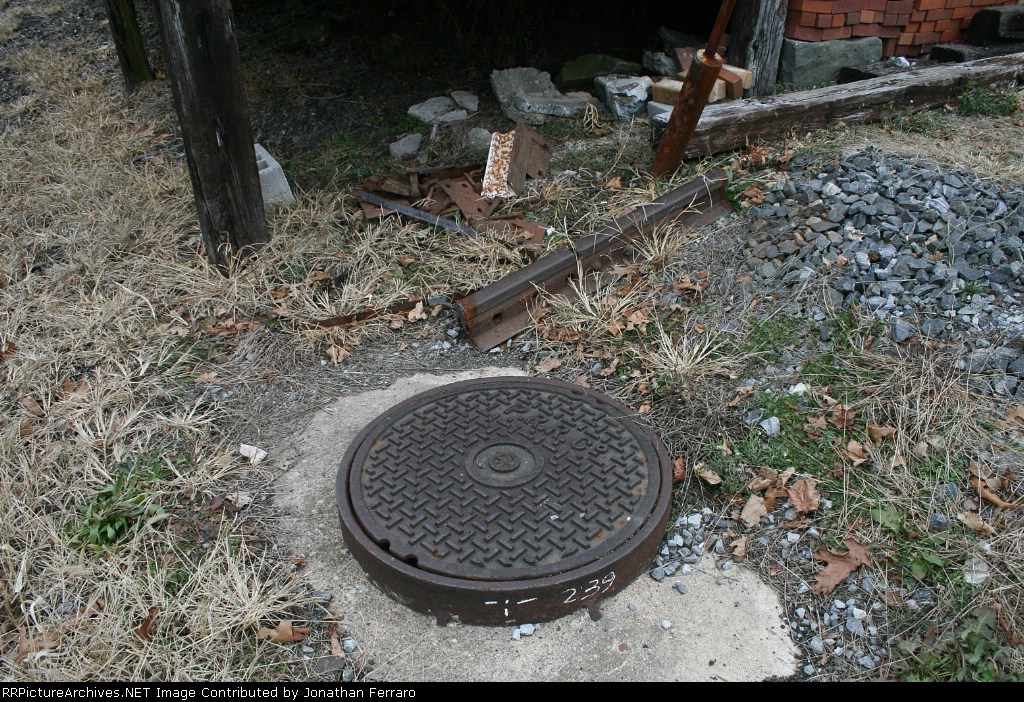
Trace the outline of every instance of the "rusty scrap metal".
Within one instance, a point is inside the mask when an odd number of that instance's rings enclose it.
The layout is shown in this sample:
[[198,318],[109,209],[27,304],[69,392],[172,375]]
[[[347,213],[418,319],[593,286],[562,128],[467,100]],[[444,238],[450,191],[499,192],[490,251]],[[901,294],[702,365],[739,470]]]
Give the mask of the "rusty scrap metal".
[[472,220],[483,218],[489,216],[496,206],[496,201],[487,199],[482,196],[477,185],[465,176],[461,178],[442,180],[437,183],[456,205],[466,218]]
[[551,146],[534,128],[520,121],[514,130],[506,133],[493,133],[483,183],[482,196],[486,198],[507,198],[521,196],[525,189],[525,178],[542,178],[548,173],[551,156]]
[[552,620],[587,607],[596,620],[598,603],[620,591],[644,572],[660,546],[671,511],[672,464],[664,445],[652,431],[634,422],[632,410],[602,393],[561,381],[532,378],[506,377],[458,382],[428,391],[396,405],[370,423],[351,443],[336,474],[336,499],[345,546],[383,592],[444,625],[453,615],[466,624],[505,625]]
[[481,194],[484,198],[504,198],[515,197],[517,194],[509,184],[508,179],[511,162],[511,156],[515,138],[515,130],[508,132],[496,132],[492,134]]
[[710,223],[730,208],[723,194],[727,179],[723,171],[717,170],[691,181],[622,217],[606,228],[577,240],[571,248],[561,249],[543,257],[496,282],[457,301],[455,307],[474,344],[483,351],[492,348],[528,327],[541,291],[555,295],[571,295],[570,280],[575,280],[580,270],[585,277],[589,272],[599,271],[623,260],[632,238],[662,223],[675,222],[695,227]]
[[715,54],[737,0],[723,0],[722,6],[703,53],[698,52],[688,71],[652,166],[651,172],[656,178],[672,174],[681,164],[686,147],[695,130],[717,80],[725,60]]
[[393,200],[389,200],[367,192],[358,192],[357,196],[360,201],[369,203],[395,212],[405,216],[434,226],[438,226],[448,231],[456,232],[470,236],[479,236],[475,230],[452,220],[430,214],[418,209]]

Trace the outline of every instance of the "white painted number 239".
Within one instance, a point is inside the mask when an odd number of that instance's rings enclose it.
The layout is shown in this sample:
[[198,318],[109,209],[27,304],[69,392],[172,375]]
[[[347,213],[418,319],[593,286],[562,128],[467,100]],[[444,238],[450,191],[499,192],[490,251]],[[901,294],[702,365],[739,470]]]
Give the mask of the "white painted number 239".
[[590,580],[584,588],[569,588],[563,591],[565,596],[564,603],[572,603],[576,601],[583,601],[590,598],[599,593],[606,593],[612,586],[616,577],[614,572],[610,572],[599,580],[597,579]]

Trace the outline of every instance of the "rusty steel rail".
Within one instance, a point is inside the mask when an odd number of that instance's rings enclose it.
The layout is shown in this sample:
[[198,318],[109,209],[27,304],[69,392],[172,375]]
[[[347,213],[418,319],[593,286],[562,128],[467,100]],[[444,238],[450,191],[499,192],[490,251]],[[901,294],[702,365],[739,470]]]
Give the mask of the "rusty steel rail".
[[580,271],[585,275],[604,269],[622,261],[633,238],[663,223],[675,222],[695,227],[710,223],[730,209],[723,193],[727,178],[723,171],[717,170],[689,182],[620,218],[608,227],[579,239],[570,246],[547,255],[496,282],[457,301],[455,307],[474,344],[481,350],[490,349],[528,328],[541,291],[555,295],[568,295],[572,293],[570,282],[576,280]]
[[736,0],[724,0],[704,52],[698,52],[690,66],[674,107],[651,169],[651,174],[657,178],[671,174],[680,166],[687,146],[695,130],[724,64],[723,58],[716,55],[720,41],[730,19]]

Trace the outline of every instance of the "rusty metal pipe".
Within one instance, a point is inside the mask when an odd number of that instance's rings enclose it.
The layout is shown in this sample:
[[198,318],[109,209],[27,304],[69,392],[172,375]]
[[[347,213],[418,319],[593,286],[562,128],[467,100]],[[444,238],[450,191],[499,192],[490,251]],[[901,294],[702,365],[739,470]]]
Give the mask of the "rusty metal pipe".
[[673,173],[681,164],[686,147],[695,130],[724,63],[723,59],[717,55],[718,44],[730,19],[736,0],[724,0],[704,53],[698,52],[690,67],[674,108],[651,169],[651,175],[659,178]]

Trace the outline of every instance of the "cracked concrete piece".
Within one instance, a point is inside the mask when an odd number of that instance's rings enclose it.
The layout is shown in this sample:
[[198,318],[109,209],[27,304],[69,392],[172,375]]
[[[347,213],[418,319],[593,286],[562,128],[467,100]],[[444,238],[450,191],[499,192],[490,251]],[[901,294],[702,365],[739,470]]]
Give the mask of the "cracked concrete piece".
[[293,206],[296,201],[280,164],[259,143],[254,144],[263,201],[266,210],[280,206]]
[[653,82],[650,77],[644,76],[612,75],[598,76],[594,81],[595,91],[600,99],[604,102],[614,116],[620,120],[629,119],[642,113],[649,98]]
[[431,98],[421,103],[411,106],[407,111],[409,115],[429,124],[437,124],[439,119],[456,109],[456,104],[451,98],[444,96],[440,96]]
[[412,133],[404,136],[389,145],[389,153],[394,158],[403,159],[411,157],[417,154],[422,144],[423,136],[417,133]]
[[492,88],[506,116],[513,121],[522,121],[532,125],[539,125],[544,123],[546,115],[564,117],[571,117],[582,113],[588,103],[595,99],[587,93],[572,93],[562,94],[555,86],[548,73],[532,68],[513,68],[493,71],[490,77]]
[[457,105],[470,112],[476,112],[479,107],[479,99],[474,93],[467,91],[452,91],[450,95]]
[[[316,590],[329,590],[335,595],[329,606],[346,623],[347,633],[359,641],[360,660],[373,659],[376,679],[391,681],[636,681],[759,680],[796,673],[796,650],[786,631],[777,595],[754,573],[737,564],[727,575],[717,571],[712,557],[705,557],[684,579],[689,594],[682,598],[669,580],[656,582],[644,575],[615,596],[600,603],[603,618],[595,623],[584,610],[537,626],[532,636],[513,637],[513,627],[437,626],[433,618],[416,613],[384,595],[369,580],[344,547],[335,502],[334,483],[339,461],[358,432],[386,409],[429,388],[471,378],[526,374],[509,368],[487,368],[446,375],[418,375],[400,380],[388,388],[340,398],[313,417],[306,429],[276,455],[292,461],[274,483],[286,551],[306,558],[303,578]],[[661,626],[664,619],[673,622],[668,631]]]

